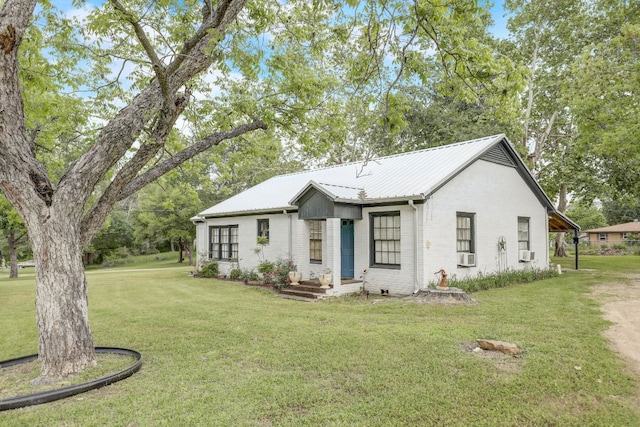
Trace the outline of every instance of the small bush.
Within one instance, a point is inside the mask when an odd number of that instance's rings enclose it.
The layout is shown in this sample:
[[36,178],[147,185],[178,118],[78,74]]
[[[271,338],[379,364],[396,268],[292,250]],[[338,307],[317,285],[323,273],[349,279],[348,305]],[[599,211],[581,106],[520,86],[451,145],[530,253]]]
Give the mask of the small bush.
[[199,275],[205,277],[217,277],[219,274],[219,266],[217,262],[218,261],[212,260],[206,263],[201,267],[199,271]]
[[626,248],[627,249],[605,248],[598,248],[594,249],[588,249],[580,252],[581,254],[586,255],[611,256],[630,255],[639,254],[638,249]]
[[234,268],[229,271],[229,278],[232,280],[238,280],[242,278],[242,270],[239,268]]
[[263,260],[258,266],[257,268],[258,272],[264,275],[264,274],[273,272],[275,269],[275,264],[272,262],[267,260]]
[[273,271],[269,271],[271,272],[267,272],[263,273],[263,283],[266,284],[275,284],[274,280],[275,272]]
[[272,274],[271,278],[276,288],[281,288],[290,286],[291,282],[289,276],[289,272],[297,271],[297,265],[293,263],[293,261],[289,259],[278,259],[275,264],[275,268]]
[[241,279],[247,281],[258,281],[260,278],[258,274],[255,270],[251,269],[243,269],[241,273]]
[[129,250],[125,247],[120,247],[108,254],[104,254],[102,258],[101,267],[111,267],[133,263],[136,261],[128,259],[130,254]]

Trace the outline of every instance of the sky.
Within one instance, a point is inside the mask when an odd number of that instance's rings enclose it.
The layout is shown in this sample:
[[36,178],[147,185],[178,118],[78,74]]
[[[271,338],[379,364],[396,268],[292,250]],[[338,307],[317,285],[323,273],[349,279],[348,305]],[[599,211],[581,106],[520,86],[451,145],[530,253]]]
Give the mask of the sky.
[[[493,5],[490,10],[494,20],[494,24],[491,29],[496,37],[506,38],[508,34],[506,27],[506,23],[507,19],[504,15],[503,2],[500,0],[495,0]],[[75,9],[72,3],[72,0],[54,0],[54,4],[61,10],[68,11]],[[93,3],[97,4],[102,2],[98,0],[99,1],[85,1],[89,4]]]
[[505,12],[503,8],[503,3],[499,0],[491,7],[490,11],[494,20],[494,24],[491,28],[491,32],[497,37],[502,38],[507,38],[508,34],[508,31],[506,27],[508,18],[505,16]]

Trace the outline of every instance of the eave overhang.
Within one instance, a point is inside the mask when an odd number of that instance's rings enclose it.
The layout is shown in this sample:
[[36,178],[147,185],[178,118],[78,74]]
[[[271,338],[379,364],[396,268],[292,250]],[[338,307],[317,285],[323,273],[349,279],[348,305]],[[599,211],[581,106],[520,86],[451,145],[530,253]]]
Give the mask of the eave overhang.
[[548,213],[549,223],[549,232],[562,232],[579,231],[581,227],[562,214],[554,209]]

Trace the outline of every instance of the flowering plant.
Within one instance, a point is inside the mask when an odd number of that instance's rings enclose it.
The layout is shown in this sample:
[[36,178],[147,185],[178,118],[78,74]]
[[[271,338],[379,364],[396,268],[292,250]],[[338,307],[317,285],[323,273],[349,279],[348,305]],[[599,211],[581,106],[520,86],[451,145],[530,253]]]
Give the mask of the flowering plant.
[[296,271],[297,267],[295,263],[290,259],[278,259],[275,263],[275,268],[270,277],[273,281],[274,287],[279,288],[286,287],[291,285],[291,280],[289,276],[289,272]]

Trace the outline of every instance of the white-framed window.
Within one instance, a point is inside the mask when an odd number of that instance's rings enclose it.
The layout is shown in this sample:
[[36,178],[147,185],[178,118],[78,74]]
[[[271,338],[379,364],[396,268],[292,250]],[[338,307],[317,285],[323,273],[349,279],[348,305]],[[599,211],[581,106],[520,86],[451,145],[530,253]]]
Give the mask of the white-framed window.
[[530,232],[529,227],[530,219],[526,217],[518,217],[518,250],[530,250]]
[[598,240],[601,241],[607,241],[608,239],[608,233],[599,233],[598,236]]
[[378,212],[370,214],[370,225],[371,265],[395,268],[401,267],[401,219],[400,212]]
[[457,252],[475,253],[475,226],[474,222],[475,217],[475,213],[468,213],[458,212],[456,219],[456,244]]
[[227,225],[225,226],[214,226],[210,227],[210,248],[209,257],[218,260],[238,260],[238,225]]
[[322,263],[322,225],[323,221],[317,220],[308,220],[309,228],[309,254],[310,262],[315,264]]

